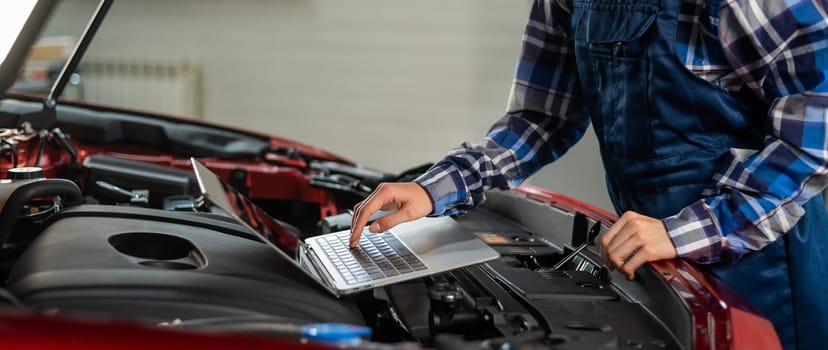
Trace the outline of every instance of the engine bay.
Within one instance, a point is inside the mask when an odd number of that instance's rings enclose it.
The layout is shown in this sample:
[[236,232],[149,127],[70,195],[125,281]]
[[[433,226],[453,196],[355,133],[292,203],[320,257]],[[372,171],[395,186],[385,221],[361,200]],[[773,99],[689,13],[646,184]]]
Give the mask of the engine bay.
[[527,343],[577,349],[624,348],[634,343],[649,348],[677,347],[670,333],[639,304],[625,301],[602,276],[602,270],[587,259],[575,258],[565,269],[553,270],[548,267],[561,254],[505,220],[491,220],[494,214],[481,210],[459,220],[467,227],[485,233],[488,240],[513,240],[519,244],[498,243],[497,249],[507,253],[499,260],[339,299],[332,298],[265,246],[244,236],[244,229],[226,218],[206,213],[185,213],[119,206],[82,205],[63,210],[26,250],[10,271],[7,288],[26,308],[50,313],[133,320],[147,324],[261,334],[284,335],[281,325],[332,322],[370,325],[376,332],[376,341],[390,344],[409,341],[440,348],[478,347],[485,343],[495,347],[496,342]]
[[[514,192],[491,192],[482,206],[455,219],[502,255],[497,260],[339,298],[332,297],[251,235],[229,216],[209,209],[197,195],[191,171],[140,160],[141,156],[122,157],[130,149],[121,138],[103,139],[93,130],[118,124],[94,123],[95,113],[69,109],[58,115],[62,128],[71,132],[6,131],[21,164],[42,166],[46,175],[13,175],[21,178],[0,183],[0,196],[3,200],[0,228],[9,226],[0,255],[2,307],[36,313],[103,320],[124,320],[149,326],[297,338],[296,326],[319,322],[364,325],[373,329],[369,345],[384,348],[427,347],[445,349],[480,348],[643,349],[684,348],[692,344],[692,319],[684,303],[653,269],[642,269],[634,282],[604,268],[591,241],[608,226],[581,213],[564,210]],[[333,194],[316,202],[263,198],[254,164],[246,167],[233,164],[219,169],[228,182],[251,198],[299,238],[350,228],[349,208],[380,181],[348,163],[313,160],[299,152],[263,146],[264,156],[281,174],[266,180],[290,179],[283,174],[297,171],[309,177],[315,190]],[[143,139],[151,149],[172,141],[167,137]],[[151,130],[151,126],[136,127],[137,120],[130,120],[133,130]],[[410,173],[381,181],[406,178]]]

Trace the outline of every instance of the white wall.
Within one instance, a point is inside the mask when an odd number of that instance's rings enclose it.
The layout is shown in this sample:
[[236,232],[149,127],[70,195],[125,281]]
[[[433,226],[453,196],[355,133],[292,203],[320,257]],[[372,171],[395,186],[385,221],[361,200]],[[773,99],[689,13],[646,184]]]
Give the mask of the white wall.
[[[129,57],[159,59],[189,59],[203,66],[203,118],[287,137],[323,148],[370,167],[393,172],[437,159],[462,141],[479,138],[504,110],[515,61],[530,1],[500,0],[270,0],[139,0],[120,0],[115,3],[87,55],[94,56]],[[609,209],[595,138],[590,131],[583,141],[558,163],[536,175],[530,182]],[[49,32],[64,33],[76,27],[97,2],[92,0],[66,0]]]

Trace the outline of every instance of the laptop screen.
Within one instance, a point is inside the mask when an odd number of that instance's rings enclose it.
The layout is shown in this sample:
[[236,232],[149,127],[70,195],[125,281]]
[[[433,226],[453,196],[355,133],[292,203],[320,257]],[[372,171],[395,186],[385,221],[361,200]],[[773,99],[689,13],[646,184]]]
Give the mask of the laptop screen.
[[201,192],[209,202],[238,219],[258,233],[258,239],[264,239],[270,242],[290,257],[297,260],[301,242],[294,234],[287,230],[246,197],[241,194],[211,171],[196,160],[191,159]]

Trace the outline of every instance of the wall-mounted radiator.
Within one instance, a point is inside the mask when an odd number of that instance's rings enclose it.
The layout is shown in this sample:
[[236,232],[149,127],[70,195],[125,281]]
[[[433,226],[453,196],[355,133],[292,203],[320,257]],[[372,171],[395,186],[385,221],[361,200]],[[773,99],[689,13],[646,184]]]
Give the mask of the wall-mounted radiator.
[[200,118],[202,114],[200,66],[189,62],[176,62],[156,60],[101,58],[90,57],[83,60],[78,71],[80,75],[79,91],[80,99],[91,102],[139,110],[159,112],[167,114]]

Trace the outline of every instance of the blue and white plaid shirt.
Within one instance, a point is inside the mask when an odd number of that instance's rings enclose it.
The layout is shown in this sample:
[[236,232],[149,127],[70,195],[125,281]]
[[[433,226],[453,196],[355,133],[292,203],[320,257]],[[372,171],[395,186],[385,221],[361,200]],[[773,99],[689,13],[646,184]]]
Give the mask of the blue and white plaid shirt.
[[[663,221],[679,255],[700,262],[717,262],[724,248],[738,254],[762,248],[790,230],[805,212],[801,206],[828,186],[828,134],[828,4],[824,1],[686,0],[679,18],[677,53],[687,68],[703,78],[733,92],[747,86],[771,105],[767,116],[773,129],[766,137],[764,150],[742,157],[733,149],[734,161],[714,175],[716,186],[707,190],[703,198]],[[590,121],[582,114],[583,103],[576,72],[573,43],[559,27],[569,20],[571,0],[535,0],[527,26],[506,115],[498,121],[484,138],[451,151],[445,158],[417,180],[430,194],[435,209],[432,215],[446,215],[464,211],[484,201],[484,190],[514,188],[543,166],[556,160],[581,138]]]

